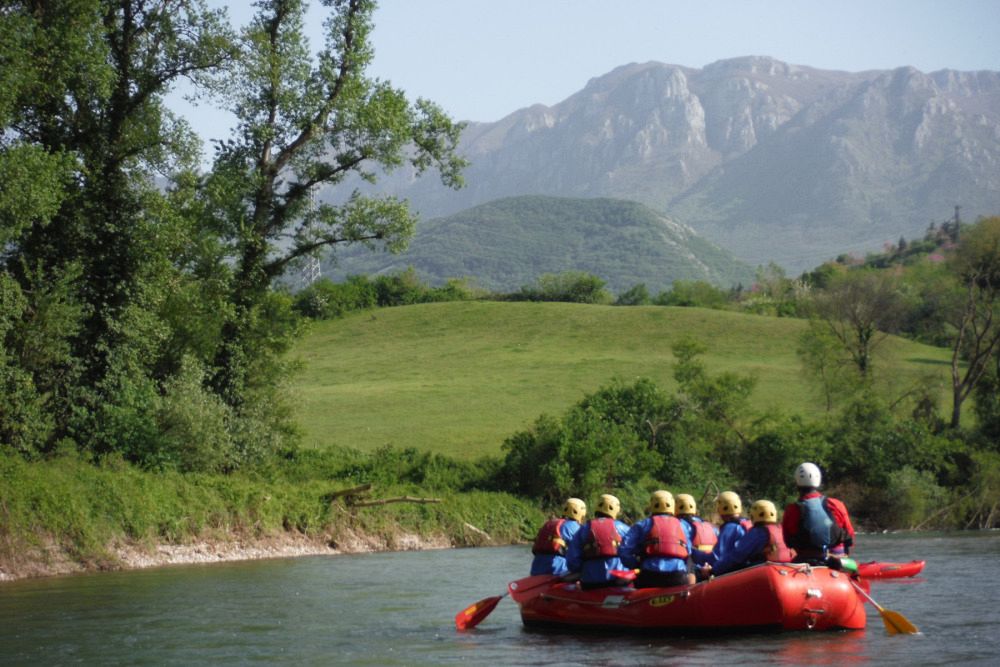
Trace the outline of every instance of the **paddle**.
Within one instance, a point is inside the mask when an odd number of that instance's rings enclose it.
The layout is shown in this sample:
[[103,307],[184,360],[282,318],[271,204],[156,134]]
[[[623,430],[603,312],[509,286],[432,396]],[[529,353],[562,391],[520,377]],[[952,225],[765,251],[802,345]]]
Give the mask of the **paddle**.
[[[474,603],[460,612],[455,617],[456,630],[463,630],[472,629],[488,616],[502,599],[510,593],[510,588],[502,594],[485,598]],[[554,575],[536,575],[519,580],[510,585],[516,590],[523,591],[560,579]]]
[[465,630],[473,628],[489,615],[497,605],[502,598],[510,593],[506,592],[501,595],[486,598],[474,603],[460,612],[455,617],[456,630]]
[[920,632],[918,628],[900,613],[895,611],[886,609],[881,606],[855,582],[851,581],[852,584],[859,593],[879,611],[887,631],[891,635],[900,633],[907,634],[917,634]]

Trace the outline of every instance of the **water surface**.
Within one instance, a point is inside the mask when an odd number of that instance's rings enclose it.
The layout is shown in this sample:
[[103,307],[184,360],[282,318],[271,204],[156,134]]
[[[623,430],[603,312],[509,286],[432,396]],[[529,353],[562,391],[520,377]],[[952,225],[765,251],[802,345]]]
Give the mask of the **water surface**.
[[488,667],[499,665],[682,665],[1000,664],[1000,588],[994,570],[1000,555],[1000,533],[972,533],[895,536],[859,536],[857,554],[860,560],[928,560],[919,579],[873,583],[871,595],[885,607],[902,613],[923,631],[919,636],[888,636],[876,610],[869,608],[869,629],[859,632],[805,633],[688,638],[538,633],[523,629],[515,604],[506,598],[476,630],[460,634],[453,629],[454,615],[472,601],[503,592],[508,581],[528,574],[529,547],[516,547],[313,557],[205,565],[185,565],[127,572],[69,576],[0,584],[0,665],[193,665],[197,664],[396,665],[476,664]]

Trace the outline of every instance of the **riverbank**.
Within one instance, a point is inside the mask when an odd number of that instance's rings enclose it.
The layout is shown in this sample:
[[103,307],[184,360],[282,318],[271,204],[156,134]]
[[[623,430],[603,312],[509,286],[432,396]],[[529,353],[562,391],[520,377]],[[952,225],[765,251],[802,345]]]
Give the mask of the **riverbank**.
[[511,544],[529,540],[545,516],[535,504],[507,493],[453,490],[461,484],[445,485],[423,477],[420,483],[401,483],[405,470],[382,474],[332,476],[314,460],[306,460],[300,467],[246,474],[218,475],[144,471],[120,461],[97,465],[70,456],[35,462],[0,453],[0,581],[55,575],[181,564],[325,554],[358,553]]
[[[407,532],[398,532],[392,535],[371,535],[343,532],[337,540],[312,537],[292,532],[257,538],[244,538],[203,540],[182,544],[147,544],[124,542],[109,545],[101,559],[81,561],[50,539],[0,561],[0,583],[29,578],[79,574],[98,571],[126,570],[185,564],[206,564],[222,562],[308,556],[444,549],[462,546],[447,536],[439,534],[425,536]],[[487,535],[480,543],[484,546],[496,545]]]

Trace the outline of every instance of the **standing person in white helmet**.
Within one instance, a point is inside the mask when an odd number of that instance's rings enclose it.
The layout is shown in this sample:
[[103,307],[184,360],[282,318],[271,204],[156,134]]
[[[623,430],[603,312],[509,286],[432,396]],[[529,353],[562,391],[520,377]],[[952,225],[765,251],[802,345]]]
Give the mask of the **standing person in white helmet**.
[[799,494],[799,500],[786,506],[782,521],[782,529],[786,544],[797,551],[796,562],[807,562],[813,564],[827,564],[830,556],[837,558],[848,555],[853,544],[855,533],[847,508],[840,500],[822,495],[818,490],[823,480],[819,468],[811,462],[804,462],[795,470],[795,481]]

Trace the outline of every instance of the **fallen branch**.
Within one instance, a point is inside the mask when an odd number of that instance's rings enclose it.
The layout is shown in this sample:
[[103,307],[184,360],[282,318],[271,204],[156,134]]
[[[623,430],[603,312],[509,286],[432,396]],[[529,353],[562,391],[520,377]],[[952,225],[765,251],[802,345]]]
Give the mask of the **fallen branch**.
[[327,503],[331,503],[338,498],[343,498],[349,502],[352,497],[363,495],[371,490],[371,483],[367,483],[354,487],[332,492],[323,496],[323,498]]
[[363,501],[352,503],[352,507],[364,507],[382,505],[393,503],[406,502],[422,504],[438,503],[442,502],[441,499],[433,498],[424,498],[405,496],[396,497],[376,500]]
[[466,529],[483,538],[491,542],[493,541],[492,537],[486,532],[466,522],[462,523]]
[[[979,488],[976,488],[964,495],[956,501],[933,513],[911,529],[919,531],[939,517],[953,510],[973,495],[978,492]],[[967,524],[966,529],[970,528]]]

